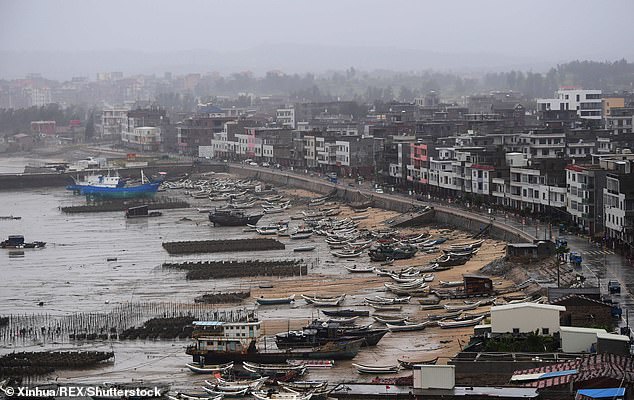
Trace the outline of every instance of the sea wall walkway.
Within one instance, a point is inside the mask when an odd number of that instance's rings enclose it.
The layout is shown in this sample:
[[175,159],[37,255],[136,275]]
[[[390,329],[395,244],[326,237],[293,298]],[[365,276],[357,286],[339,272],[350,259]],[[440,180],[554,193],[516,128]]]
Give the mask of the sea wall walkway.
[[326,195],[337,189],[336,196],[345,202],[363,203],[371,200],[374,207],[386,209],[404,213],[412,213],[413,218],[417,211],[428,205],[434,208],[434,217],[435,222],[454,226],[470,232],[477,233],[484,229],[489,228],[489,236],[494,238],[512,243],[533,243],[536,237],[499,219],[451,207],[423,202],[414,199],[410,196],[397,194],[376,193],[366,188],[358,187],[351,187],[332,183],[320,178],[301,174],[291,171],[284,171],[273,169],[230,164],[227,171],[233,174],[244,177],[252,177],[278,185],[285,185],[303,189]]

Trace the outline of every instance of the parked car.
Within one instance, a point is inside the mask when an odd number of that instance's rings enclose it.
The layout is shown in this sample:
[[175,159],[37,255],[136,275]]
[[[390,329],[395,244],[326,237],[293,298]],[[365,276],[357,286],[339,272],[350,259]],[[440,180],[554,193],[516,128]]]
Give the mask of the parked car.
[[375,192],[380,194],[384,193],[383,189],[381,188],[377,188],[376,187]]
[[249,165],[252,166],[257,166],[259,165],[255,162],[250,162]]
[[610,280],[608,283],[608,292],[611,294],[620,293],[621,291],[620,283],[616,280]]
[[261,166],[264,167],[270,167],[270,163],[266,162],[263,162]]

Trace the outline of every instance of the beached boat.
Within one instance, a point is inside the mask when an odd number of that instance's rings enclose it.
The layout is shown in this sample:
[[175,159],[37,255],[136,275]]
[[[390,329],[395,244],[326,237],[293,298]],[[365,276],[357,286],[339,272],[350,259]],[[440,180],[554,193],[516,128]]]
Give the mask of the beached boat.
[[321,310],[324,315],[332,317],[350,317],[355,316],[366,317],[371,313],[367,310],[342,309],[341,309],[339,310]]
[[351,364],[356,368],[359,373],[368,374],[386,374],[397,373],[400,369],[399,365],[381,365],[383,366],[361,364],[355,363]]
[[300,232],[292,233],[290,234],[290,238],[293,240],[303,239],[307,239],[311,237],[312,235],[312,231],[310,232]]
[[402,368],[407,369],[412,369],[416,365],[434,365],[438,362],[438,357],[432,358],[433,359],[425,358],[418,358],[406,356],[402,357],[399,357],[397,360]]
[[125,210],[125,217],[129,219],[136,218],[153,217],[157,217],[162,216],[162,212],[158,211],[149,211],[149,205],[140,205],[142,206],[131,207]]
[[332,318],[325,322],[332,323],[337,323],[343,325],[349,325],[354,323],[359,317],[360,316],[352,316],[354,317],[342,318]]
[[283,374],[288,372],[293,371],[298,373],[305,370],[306,368],[304,364],[292,365],[287,363],[281,364],[282,363],[272,364],[265,364],[243,361],[243,368],[248,371],[251,372],[263,374],[271,374],[269,373]]
[[226,380],[220,376],[221,377],[216,377],[216,383],[210,382],[205,379],[205,383],[211,387],[218,386],[237,388],[249,388],[252,390],[257,390],[264,385],[265,381],[269,378],[264,377],[248,380],[249,379],[233,381]]
[[343,328],[338,324],[328,323],[323,325],[316,321],[306,326],[302,331],[289,331],[276,334],[275,339],[278,348],[300,347],[323,346],[330,342],[334,342],[349,341],[359,339],[363,339],[362,347],[378,345],[378,343],[388,331],[385,329],[355,329],[351,327]]
[[229,370],[233,368],[234,364],[232,361],[228,363],[220,364],[216,365],[216,364],[212,365],[210,364],[206,365],[202,365],[190,363],[187,363],[186,366],[193,372],[199,374],[205,374],[224,373]]
[[39,241],[29,242],[25,242],[24,236],[20,235],[9,235],[7,240],[0,242],[0,248],[17,249],[40,248],[45,248],[46,242]]
[[261,348],[256,344],[260,333],[261,321],[241,322],[195,321],[193,325],[197,331],[193,344],[187,347],[186,353],[193,356],[193,364],[199,363],[202,357],[208,363],[219,363],[244,361],[256,363],[284,363],[289,359],[329,359],[334,360],[351,359],[356,356],[363,343],[363,339],[329,343],[323,346],[311,348],[296,348],[283,350],[267,348]]
[[333,296],[310,295],[302,294],[301,294],[301,296],[308,304],[312,304],[315,300],[320,301],[329,301],[342,300],[344,299],[346,295],[345,294]]
[[418,323],[409,322],[405,321],[402,325],[400,324],[396,324],[386,323],[387,327],[390,332],[411,331],[423,330],[432,323],[430,321],[426,321]]
[[345,269],[352,273],[371,273],[374,271],[374,267],[359,267],[355,265],[351,267],[347,266],[344,266]]
[[209,219],[214,225],[225,226],[242,226],[255,225],[262,218],[263,214],[246,214],[243,210],[227,209],[222,210],[220,209],[215,209],[209,213]]
[[141,170],[141,183],[133,186],[128,186],[127,181],[117,176],[112,177],[104,176],[97,176],[97,181],[92,180],[80,181],[75,181],[74,185],[69,185],[66,189],[82,195],[90,197],[109,198],[132,198],[149,197],[154,196],[162,182],[162,179],[145,182],[148,181]]
[[442,281],[442,280],[439,282],[441,287],[446,287],[444,288],[451,287],[455,287],[462,286],[464,285],[464,281]]
[[256,302],[261,305],[267,305],[286,304],[290,304],[288,303],[294,302],[295,294],[286,297],[276,298],[265,298],[261,297],[256,299]]
[[447,311],[464,311],[471,310],[475,309],[479,307],[481,303],[480,301],[477,302],[469,304],[445,304],[444,307]]
[[300,246],[293,248],[293,251],[296,252],[305,252],[312,251],[317,247],[314,245],[308,245],[306,246]]
[[484,315],[469,319],[465,319],[454,321],[439,321],[437,325],[444,329],[474,326],[480,323],[485,317]]
[[394,325],[403,324],[407,321],[408,317],[399,316],[395,316],[381,315],[375,314],[371,317],[376,321],[380,323],[387,324],[389,324],[387,323]]
[[312,300],[311,304],[312,304],[317,307],[334,307],[338,306],[344,301],[345,297],[346,296],[342,296],[332,299],[324,299],[312,298]]
[[275,392],[273,390],[269,390],[265,392],[261,391],[255,391],[250,394],[258,400],[310,400],[313,395],[312,393],[302,394],[294,391],[285,393]]
[[307,369],[326,369],[333,368],[335,364],[335,360],[299,360],[291,359],[286,362],[292,365],[297,365],[301,363],[305,365]]
[[293,390],[298,391],[318,390],[326,388],[328,385],[328,381],[295,381],[293,382],[278,382],[279,385]]
[[202,394],[190,394],[178,392],[173,395],[169,394],[166,395],[169,400],[222,400],[224,396],[220,395],[211,397],[208,393]]
[[202,389],[206,392],[213,396],[218,396],[219,394],[223,398],[237,398],[246,396],[250,392],[250,388],[245,388],[237,390],[233,390],[230,388],[225,387],[217,386],[210,388],[203,386]]
[[[441,299],[439,296],[435,295],[429,295],[429,296],[422,298],[418,299],[419,304],[423,305],[424,306],[437,305],[440,303]],[[441,308],[443,307],[438,307]]]

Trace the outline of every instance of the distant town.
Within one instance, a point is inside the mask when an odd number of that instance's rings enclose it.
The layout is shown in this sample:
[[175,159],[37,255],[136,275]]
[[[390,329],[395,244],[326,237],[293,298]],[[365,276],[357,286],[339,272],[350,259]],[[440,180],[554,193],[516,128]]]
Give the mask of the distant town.
[[[633,149],[634,93],[625,79],[588,73],[587,65],[576,62],[544,74],[522,73],[488,74],[479,81],[459,78],[449,74],[381,75],[381,79],[353,68],[325,77],[290,75],[274,71],[259,79],[246,72],[227,77],[200,74],[126,77],[122,72],[98,73],[95,79],[75,78],[67,82],[52,81],[34,73],[21,80],[0,81],[0,154],[24,154],[44,147],[95,143],[134,153],[157,153],[225,162],[240,162],[349,179],[355,182],[371,182],[378,191],[399,191],[421,198],[441,197],[453,202],[539,217],[576,232],[590,235],[629,256],[634,242],[634,200]],[[603,66],[607,74],[617,73],[632,66],[623,61]],[[484,90],[495,85],[512,89]],[[410,82],[424,82],[414,88]]]

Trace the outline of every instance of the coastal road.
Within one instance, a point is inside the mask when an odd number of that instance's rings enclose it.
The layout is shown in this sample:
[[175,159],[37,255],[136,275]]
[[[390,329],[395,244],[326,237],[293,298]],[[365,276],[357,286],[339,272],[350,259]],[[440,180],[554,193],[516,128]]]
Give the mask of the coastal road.
[[[561,235],[567,239],[570,250],[581,253],[583,258],[582,267],[578,272],[584,276],[588,282],[592,283],[596,282],[601,288],[603,293],[607,295],[607,284],[609,280],[618,280],[621,285],[621,293],[610,295],[612,300],[619,303],[623,310],[623,316],[621,326],[627,326],[629,313],[634,317],[634,267],[630,265],[624,257],[615,253],[612,249],[598,246],[589,241],[588,237]],[[359,185],[353,179],[339,178],[338,184],[328,183],[333,187],[359,191],[369,197],[383,197],[388,198],[394,196],[405,198],[414,206],[430,205],[439,210],[465,213],[482,218],[484,221],[489,220],[496,224],[503,224],[516,230],[521,231],[538,239],[554,239],[560,236],[558,229],[535,220],[516,217],[512,215],[492,210],[460,207],[447,202],[441,203],[431,200],[424,202],[416,200],[413,196],[399,192],[385,193],[376,193],[369,182]],[[244,169],[255,171],[265,170],[282,176],[291,175],[322,183],[327,178],[295,171],[240,165]]]

